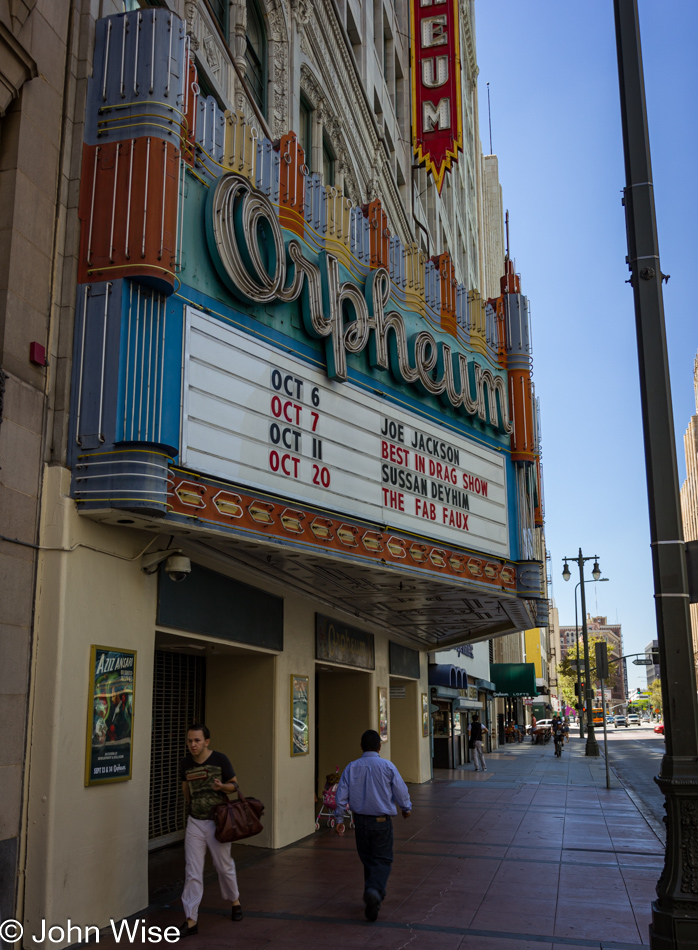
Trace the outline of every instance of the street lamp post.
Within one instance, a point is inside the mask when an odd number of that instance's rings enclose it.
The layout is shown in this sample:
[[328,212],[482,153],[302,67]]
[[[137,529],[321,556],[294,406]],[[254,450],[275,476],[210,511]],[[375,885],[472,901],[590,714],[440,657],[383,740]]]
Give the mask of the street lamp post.
[[582,620],[582,628],[586,687],[585,691],[587,719],[587,738],[585,756],[599,757],[599,748],[597,743],[591,711],[593,707],[593,691],[591,683],[589,654],[588,633],[586,615],[586,608],[584,570],[584,563],[588,560],[594,560],[592,575],[594,581],[599,581],[601,574],[597,556],[584,557],[580,548],[578,558],[564,557],[563,580],[568,581],[571,576],[568,564],[569,560],[575,561],[578,565],[580,573],[580,577]]
[[577,657],[577,697],[579,716],[580,739],[584,739],[584,705],[581,684],[582,684],[581,675],[581,669],[579,645],[579,632],[577,610],[577,591],[579,584],[575,587],[575,626]]
[[[577,649],[577,684],[578,682],[577,696],[579,704],[580,719],[579,723],[580,727],[580,738],[584,738],[584,730],[583,709],[581,683],[581,669],[579,661],[579,648],[578,650],[579,636],[578,618],[577,607],[577,591],[582,583],[580,580],[575,587],[575,625]],[[596,578],[583,582],[587,583],[608,582],[609,578],[601,578],[597,582]]]
[[657,632],[660,653],[665,729],[665,751],[657,783],[665,796],[667,836],[664,867],[657,886],[657,900],[653,903],[649,942],[654,950],[698,946],[698,873],[694,856],[698,853],[698,709],[690,615],[685,543],[682,523],[662,289],[665,276],[660,267],[637,0],[614,0],[621,111],[626,178],[624,194],[630,280],[634,297],[645,454]]

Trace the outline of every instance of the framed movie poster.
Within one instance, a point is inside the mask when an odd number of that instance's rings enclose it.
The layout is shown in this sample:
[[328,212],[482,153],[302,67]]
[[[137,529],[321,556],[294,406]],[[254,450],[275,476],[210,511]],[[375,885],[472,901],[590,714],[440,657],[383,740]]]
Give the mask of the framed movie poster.
[[308,677],[291,674],[291,755],[293,756],[309,754],[309,734]]
[[132,776],[133,722],[135,695],[136,651],[122,650],[92,644],[90,659],[85,785],[93,785],[130,780]]
[[422,693],[421,696],[422,722],[422,733],[423,737],[428,737],[430,732],[429,713],[429,701],[427,693]]
[[378,687],[378,694],[379,718],[379,732],[382,743],[388,741],[388,687]]

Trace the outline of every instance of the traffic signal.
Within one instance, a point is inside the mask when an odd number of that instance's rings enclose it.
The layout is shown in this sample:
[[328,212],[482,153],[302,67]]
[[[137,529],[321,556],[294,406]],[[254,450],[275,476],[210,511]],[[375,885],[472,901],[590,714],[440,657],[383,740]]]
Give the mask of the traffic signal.
[[602,680],[608,680],[609,674],[607,644],[605,641],[600,641],[595,644],[595,653],[597,677]]
[[659,649],[653,647],[651,651],[652,662],[655,666],[659,666]]
[[574,693],[576,697],[579,697],[580,691],[579,683],[575,683],[574,686]]

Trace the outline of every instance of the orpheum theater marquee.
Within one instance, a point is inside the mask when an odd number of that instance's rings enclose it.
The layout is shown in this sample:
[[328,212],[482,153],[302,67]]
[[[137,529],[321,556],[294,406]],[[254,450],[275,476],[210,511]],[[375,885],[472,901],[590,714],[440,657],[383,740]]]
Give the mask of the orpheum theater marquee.
[[543,624],[541,565],[534,559],[534,535],[541,516],[536,408],[531,389],[528,308],[512,272],[502,279],[502,296],[489,302],[456,282],[449,254],[429,259],[391,233],[379,200],[359,209],[307,170],[302,149],[292,131],[273,144],[247,125],[242,114],[222,113],[214,99],[200,96],[181,20],[159,7],[100,20],[89,90],[80,200],[81,246],[73,372],[72,493],[83,515],[171,534],[231,558],[423,645],[477,639]]

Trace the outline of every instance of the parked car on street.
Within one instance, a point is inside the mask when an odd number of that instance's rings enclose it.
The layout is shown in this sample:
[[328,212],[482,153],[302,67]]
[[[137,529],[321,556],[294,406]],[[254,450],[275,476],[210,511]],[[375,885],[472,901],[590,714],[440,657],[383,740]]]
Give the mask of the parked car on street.
[[640,720],[638,714],[629,714],[627,718],[627,725],[641,725]]
[[614,722],[615,728],[618,728],[619,726],[623,726],[627,728],[628,724],[625,715],[616,715]]
[[662,722],[657,724],[654,728],[654,732],[659,734],[664,735],[664,723]]

